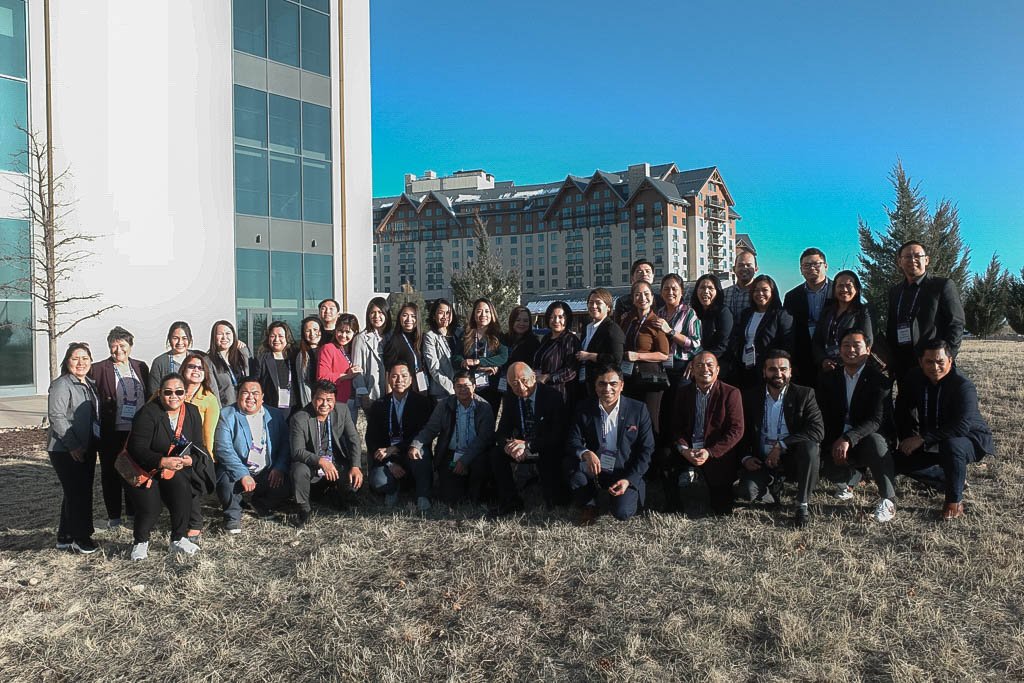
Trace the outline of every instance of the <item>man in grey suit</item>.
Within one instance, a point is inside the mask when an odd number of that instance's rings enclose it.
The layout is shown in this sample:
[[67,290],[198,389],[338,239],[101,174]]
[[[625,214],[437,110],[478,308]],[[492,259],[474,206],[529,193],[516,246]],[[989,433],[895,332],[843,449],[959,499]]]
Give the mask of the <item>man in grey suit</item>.
[[294,496],[299,508],[297,524],[300,528],[308,522],[311,514],[311,493],[328,494],[332,492],[340,498],[344,493],[357,491],[362,486],[363,476],[360,466],[361,454],[360,440],[346,405],[336,403],[336,385],[330,381],[320,380],[314,384],[312,401],[290,418],[290,440],[292,459],[291,471],[294,487]]

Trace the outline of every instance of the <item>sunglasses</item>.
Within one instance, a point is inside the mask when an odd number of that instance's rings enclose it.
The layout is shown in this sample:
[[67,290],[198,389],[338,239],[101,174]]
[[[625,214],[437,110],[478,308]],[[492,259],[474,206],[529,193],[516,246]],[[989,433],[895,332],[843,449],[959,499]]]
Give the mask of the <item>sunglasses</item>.
[[191,371],[204,371],[204,367],[201,365],[190,364],[190,365],[185,366],[185,369]]
[[173,390],[165,389],[161,392],[164,397],[169,397],[173,395],[176,396],[182,396],[186,393],[184,389],[177,389]]

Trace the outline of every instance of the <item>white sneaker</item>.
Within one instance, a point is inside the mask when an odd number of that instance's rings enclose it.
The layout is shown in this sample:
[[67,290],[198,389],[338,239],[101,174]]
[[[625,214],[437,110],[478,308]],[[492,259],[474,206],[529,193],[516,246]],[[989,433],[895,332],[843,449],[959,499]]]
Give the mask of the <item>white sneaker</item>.
[[243,532],[242,531],[240,527],[231,527],[226,529],[226,530],[229,535],[239,535]]
[[199,551],[199,546],[193,543],[184,537],[170,544],[172,552],[178,552],[193,555]]
[[854,490],[845,483],[837,484],[834,494],[834,497],[841,501],[846,501],[854,499]]
[[417,500],[417,507],[420,512],[428,512],[431,508],[431,501],[426,497],[420,496]]
[[131,561],[141,561],[148,558],[148,552],[149,542],[141,542],[133,544],[130,557]]
[[878,504],[874,513],[874,519],[878,522],[883,523],[891,521],[895,515],[895,505],[890,499],[882,499]]

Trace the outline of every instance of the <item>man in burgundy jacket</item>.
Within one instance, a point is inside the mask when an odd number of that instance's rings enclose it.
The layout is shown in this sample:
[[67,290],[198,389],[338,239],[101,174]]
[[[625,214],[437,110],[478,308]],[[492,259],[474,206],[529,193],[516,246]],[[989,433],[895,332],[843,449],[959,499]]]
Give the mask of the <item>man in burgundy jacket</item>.
[[681,502],[685,506],[703,493],[699,490],[705,486],[712,511],[717,514],[731,513],[733,498],[732,485],[735,479],[739,464],[735,448],[744,435],[744,419],[741,393],[737,388],[718,380],[720,368],[714,353],[702,352],[693,358],[690,365],[693,382],[679,388],[677,393],[671,432],[672,459],[679,474],[678,480]]

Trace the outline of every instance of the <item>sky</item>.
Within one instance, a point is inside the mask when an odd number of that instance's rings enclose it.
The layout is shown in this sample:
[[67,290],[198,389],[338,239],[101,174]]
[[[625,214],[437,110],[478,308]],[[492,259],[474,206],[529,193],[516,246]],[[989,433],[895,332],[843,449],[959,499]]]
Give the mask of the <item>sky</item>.
[[972,271],[982,271],[995,251],[1008,269],[1019,274],[1024,260],[1024,2],[925,0],[838,2],[609,2],[605,0],[497,3],[438,0],[425,5],[393,0],[371,0],[371,67],[374,197],[401,193],[404,173],[480,168],[519,185],[624,169],[630,164],[675,162],[681,169],[717,166],[736,202],[737,231],[750,233],[759,254],[759,267],[786,288],[799,282],[798,255],[807,245],[824,249],[832,273],[858,264],[857,219],[881,232],[894,196],[888,176],[898,159],[932,206],[945,197],[958,205],[963,236],[972,251]]

